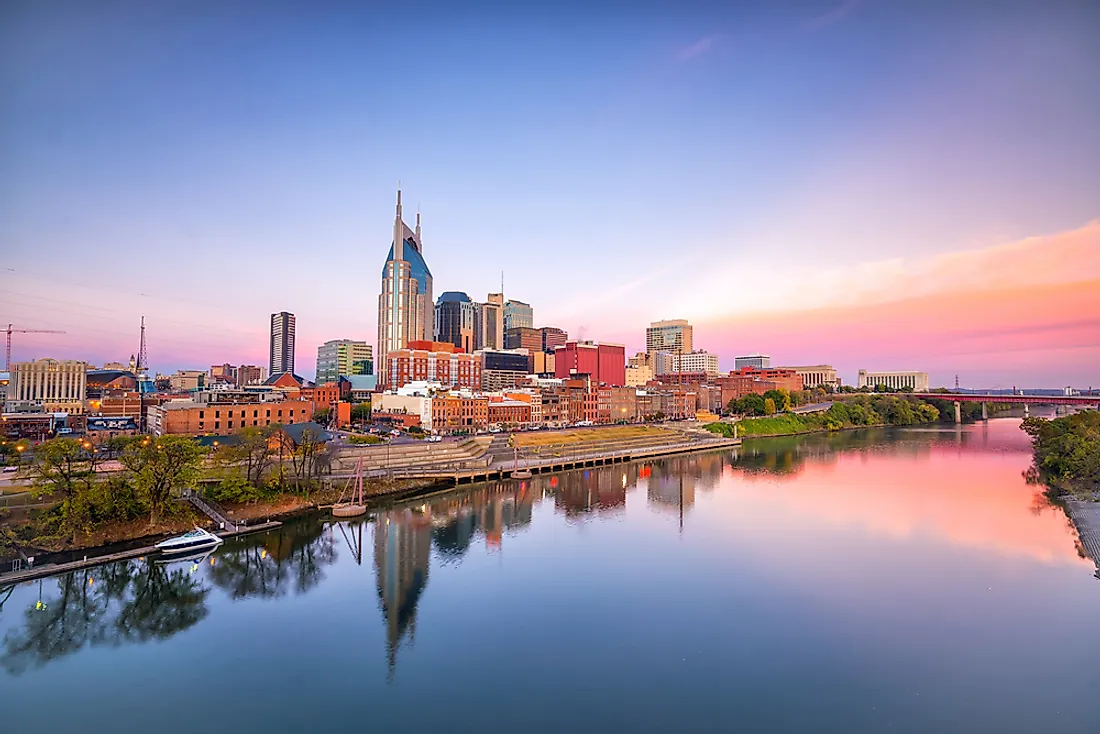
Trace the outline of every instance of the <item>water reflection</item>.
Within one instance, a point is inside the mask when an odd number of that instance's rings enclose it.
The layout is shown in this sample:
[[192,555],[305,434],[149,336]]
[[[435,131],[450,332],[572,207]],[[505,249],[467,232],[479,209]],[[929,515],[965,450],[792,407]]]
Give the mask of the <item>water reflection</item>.
[[193,564],[160,565],[146,560],[132,560],[84,570],[36,582],[38,592],[36,602],[24,610],[24,624],[7,632],[4,637],[0,664],[8,673],[19,674],[53,660],[73,654],[90,645],[118,646],[126,643],[165,639],[193,626],[208,615],[206,601],[209,590],[195,573]]
[[[703,524],[733,506],[729,528],[747,538],[772,526],[760,520],[781,517],[784,523],[805,523],[805,533],[819,532],[822,525],[859,525],[873,533],[895,537],[931,534],[962,546],[978,546],[1049,561],[1078,555],[1066,542],[1066,518],[1046,504],[1039,491],[1021,503],[1018,460],[997,461],[997,453],[1027,451],[1015,425],[996,429],[873,430],[753,441],[737,450],[586,469],[519,481],[494,482],[388,507],[363,520],[335,523],[321,516],[289,522],[276,531],[229,540],[207,563],[160,566],[142,561],[123,562],[48,579],[40,584],[34,603],[16,611],[22,622],[6,625],[0,667],[14,675],[93,646],[166,639],[206,618],[209,593],[216,588],[229,600],[270,599],[306,594],[325,583],[327,570],[343,555],[366,572],[372,567],[385,636],[385,658],[392,677],[400,650],[415,639],[418,609],[431,578],[431,564],[459,565],[474,548],[493,553],[530,527],[540,505],[570,524],[625,516],[629,497],[636,491],[646,511],[665,517],[679,513],[685,534],[692,528],[683,521],[704,506]],[[12,614],[11,588],[0,590],[0,614]],[[800,492],[777,492],[772,484],[797,479]],[[986,456],[980,461],[958,459],[976,452]]]
[[216,556],[216,562],[208,571],[211,581],[235,600],[253,597],[276,598],[292,592],[302,594],[319,585],[325,577],[323,569],[337,561],[335,539],[326,530],[326,524],[320,516],[286,524],[277,531],[234,539],[226,543]]

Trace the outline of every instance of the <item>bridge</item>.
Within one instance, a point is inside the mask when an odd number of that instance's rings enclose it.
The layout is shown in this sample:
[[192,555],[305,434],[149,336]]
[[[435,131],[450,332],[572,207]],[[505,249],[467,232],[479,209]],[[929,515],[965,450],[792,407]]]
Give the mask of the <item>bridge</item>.
[[1063,395],[989,394],[965,393],[909,393],[914,397],[925,399],[948,400],[954,402],[956,423],[961,422],[960,404],[964,402],[982,403],[983,420],[987,418],[986,404],[991,403],[1014,404],[1023,404],[1026,416],[1030,405],[1045,405],[1068,406],[1087,408],[1092,407],[1100,409],[1100,394],[1080,395],[1073,396]]

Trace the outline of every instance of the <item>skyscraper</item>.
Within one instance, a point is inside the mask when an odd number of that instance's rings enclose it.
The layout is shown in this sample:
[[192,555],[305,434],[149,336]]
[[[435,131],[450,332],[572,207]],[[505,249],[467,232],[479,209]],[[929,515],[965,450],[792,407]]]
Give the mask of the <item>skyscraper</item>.
[[415,231],[411,230],[402,220],[401,190],[398,191],[391,249],[383,267],[381,292],[379,298],[378,347],[377,360],[384,366],[389,352],[405,348],[410,341],[429,341],[434,337],[433,318],[432,275],[423,257],[422,248],[420,216],[418,212]]
[[665,320],[651,323],[646,332],[646,351],[650,354],[663,351],[673,353],[690,353],[693,349],[693,329],[686,320]]
[[275,375],[287,372],[294,372],[295,364],[295,316],[287,311],[271,314],[269,374]]
[[519,301],[509,299],[504,306],[504,319],[503,327],[505,331],[512,328],[523,327],[532,328],[534,323],[533,314],[533,309],[529,304]]
[[503,293],[488,293],[486,302],[478,305],[478,317],[475,323],[475,349],[502,349],[504,344],[503,335],[503,318],[504,300]]
[[477,317],[477,307],[465,292],[448,291],[442,294],[435,306],[435,340],[452,344],[468,353],[472,353],[475,348],[475,324]]

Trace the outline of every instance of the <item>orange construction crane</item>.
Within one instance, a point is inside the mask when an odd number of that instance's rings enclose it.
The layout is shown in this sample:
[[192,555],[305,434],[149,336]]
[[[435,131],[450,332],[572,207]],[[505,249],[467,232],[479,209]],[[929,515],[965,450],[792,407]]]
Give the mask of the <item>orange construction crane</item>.
[[42,333],[63,334],[67,332],[56,330],[32,329],[21,329],[13,328],[13,325],[9,323],[5,331],[6,335],[5,371],[10,370],[11,359],[12,333]]

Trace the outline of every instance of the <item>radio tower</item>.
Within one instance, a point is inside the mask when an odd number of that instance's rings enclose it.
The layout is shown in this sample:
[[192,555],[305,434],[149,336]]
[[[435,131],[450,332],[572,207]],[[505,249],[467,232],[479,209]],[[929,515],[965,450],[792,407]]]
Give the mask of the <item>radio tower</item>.
[[140,338],[140,343],[136,365],[136,370],[139,375],[147,368],[147,354],[144,316],[141,317]]
[[[957,392],[959,388],[959,378],[958,374],[956,374],[955,379],[955,388]],[[144,340],[143,343],[144,345]]]

